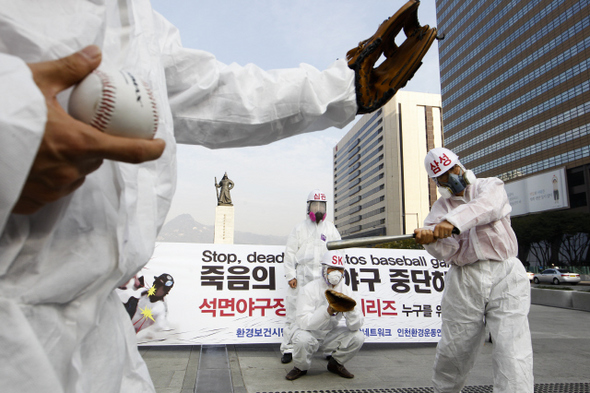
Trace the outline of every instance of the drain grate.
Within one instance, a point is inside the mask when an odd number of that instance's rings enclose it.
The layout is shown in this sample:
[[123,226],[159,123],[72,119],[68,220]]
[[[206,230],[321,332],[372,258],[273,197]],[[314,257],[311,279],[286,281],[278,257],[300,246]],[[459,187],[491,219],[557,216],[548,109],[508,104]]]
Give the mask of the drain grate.
[[[301,390],[269,392],[256,392],[259,393],[433,393],[433,388],[429,387],[421,387],[417,388],[391,388],[369,389],[346,389],[324,390]],[[553,383],[549,384],[535,384],[534,393],[590,393],[590,383]],[[484,386],[468,386],[463,388],[461,393],[493,393],[493,386],[488,385]]]

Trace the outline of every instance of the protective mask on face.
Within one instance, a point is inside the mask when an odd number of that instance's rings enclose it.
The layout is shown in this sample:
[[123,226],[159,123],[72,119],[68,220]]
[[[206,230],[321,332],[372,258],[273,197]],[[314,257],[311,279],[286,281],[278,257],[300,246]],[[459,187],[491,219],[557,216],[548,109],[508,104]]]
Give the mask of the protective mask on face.
[[329,272],[327,275],[327,280],[329,283],[330,284],[335,286],[336,285],[342,280],[343,276],[342,272],[336,270]]
[[447,199],[462,192],[468,185],[475,182],[476,178],[471,170],[461,170],[464,172],[461,174],[449,174],[447,183],[437,182],[439,192],[443,198]]
[[318,224],[326,218],[326,206],[325,202],[315,201],[311,201],[313,202],[309,202],[309,216],[311,220],[317,224]]
[[320,212],[314,213],[315,212],[310,212],[309,215],[311,220],[317,224],[318,224],[325,219],[325,215],[324,214]]
[[451,198],[454,195],[448,187],[440,186],[438,186],[438,191],[440,194],[442,198],[447,199]]

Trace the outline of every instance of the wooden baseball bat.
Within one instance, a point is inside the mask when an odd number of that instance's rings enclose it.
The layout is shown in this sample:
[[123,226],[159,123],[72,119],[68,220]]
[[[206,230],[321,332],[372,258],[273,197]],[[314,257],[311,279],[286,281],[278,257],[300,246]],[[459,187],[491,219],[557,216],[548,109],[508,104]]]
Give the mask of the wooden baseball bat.
[[[326,245],[328,250],[333,250],[356,247],[360,247],[368,245],[373,245],[392,242],[395,241],[411,239],[415,238],[415,234],[406,234],[404,235],[382,236],[363,237],[359,238],[346,240],[332,241],[327,242]],[[454,234],[458,234],[460,233],[458,229],[454,228],[452,232]]]
[[406,234],[408,235],[386,236],[376,236],[345,240],[333,241],[326,242],[327,250],[333,250],[356,247],[360,247],[368,245],[372,245],[386,243],[395,241],[411,239],[415,237],[415,234]]

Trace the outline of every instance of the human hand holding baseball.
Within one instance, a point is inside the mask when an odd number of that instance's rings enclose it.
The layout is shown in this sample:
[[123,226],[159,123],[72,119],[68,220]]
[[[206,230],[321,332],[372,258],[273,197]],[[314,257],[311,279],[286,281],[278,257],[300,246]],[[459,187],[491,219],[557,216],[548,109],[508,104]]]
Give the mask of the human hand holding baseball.
[[55,201],[71,193],[82,185],[86,176],[100,167],[104,159],[133,163],[139,163],[156,159],[163,153],[166,144],[160,139],[148,140],[111,136],[73,118],[61,107],[56,98],[57,94],[82,80],[100,64],[102,57],[99,47],[89,46],[78,52],[58,60],[29,64],[35,82],[45,97],[48,110],[45,131],[38,151],[18,201],[12,210],[15,214],[32,214],[47,204]]

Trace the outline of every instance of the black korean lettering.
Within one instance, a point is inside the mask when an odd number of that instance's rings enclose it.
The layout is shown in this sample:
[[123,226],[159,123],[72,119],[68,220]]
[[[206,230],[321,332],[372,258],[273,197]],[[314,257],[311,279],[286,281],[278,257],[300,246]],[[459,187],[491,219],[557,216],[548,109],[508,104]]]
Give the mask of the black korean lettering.
[[223,290],[224,268],[223,266],[202,266],[201,275],[201,286],[215,286],[217,290]]
[[228,282],[228,289],[231,290],[246,290],[246,291],[250,289],[249,280],[250,278],[248,274],[251,270],[247,267],[243,266],[232,266],[228,268],[228,271],[231,275],[228,274],[227,278]]
[[267,289],[274,290],[276,289],[275,268],[274,266],[267,267],[263,266],[256,266],[252,271],[252,278],[256,281],[262,283],[268,280],[268,284],[257,284],[252,286],[253,289]]
[[375,283],[381,283],[381,281],[379,271],[377,268],[360,268],[360,272],[363,273],[368,273],[367,276],[369,277],[364,278],[365,274],[360,280],[361,282],[369,284],[368,285],[370,293],[375,291]]
[[[412,270],[411,273],[412,281],[414,284],[414,289],[416,293],[431,293],[430,285],[431,277],[429,271],[425,270],[424,271],[420,270]],[[422,288],[421,285],[423,285],[427,288]]]
[[392,284],[392,288],[395,292],[402,293],[406,293],[410,291],[410,286],[408,285],[409,281],[409,275],[407,269],[389,269],[390,275],[390,281]]

